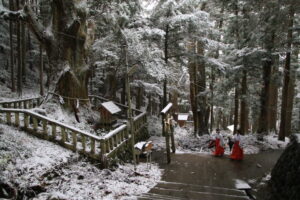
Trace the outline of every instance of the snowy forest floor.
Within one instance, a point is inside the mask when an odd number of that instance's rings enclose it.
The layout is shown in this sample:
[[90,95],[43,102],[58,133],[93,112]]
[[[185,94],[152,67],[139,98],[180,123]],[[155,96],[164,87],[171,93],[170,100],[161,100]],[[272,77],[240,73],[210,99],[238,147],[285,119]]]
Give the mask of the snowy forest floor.
[[[175,143],[176,149],[176,153],[199,153],[210,154],[215,148],[208,148],[209,142],[213,137],[213,134],[194,137],[193,128],[191,127],[182,127],[177,126],[174,131]],[[274,133],[264,136],[263,141],[258,141],[256,134],[249,133],[248,135],[241,136],[241,140],[240,144],[243,149],[245,154],[255,154],[261,151],[280,149],[284,149],[289,142],[289,138],[286,137],[284,142],[282,141],[278,141],[278,136]],[[160,150],[165,149],[165,138],[161,136],[162,129],[161,126],[161,120],[155,117],[149,119],[150,123],[155,123],[157,124],[150,127],[150,134],[153,136],[148,140],[153,141],[155,150]],[[229,155],[230,153],[229,147],[227,144],[227,139],[229,136],[233,137],[231,131],[220,131],[224,138],[225,144],[226,142],[225,155]]]
[[74,153],[50,142],[41,140],[15,128],[0,124],[0,182],[7,183],[13,187],[18,189],[18,195],[23,195],[35,199],[135,199],[135,196],[146,192],[156,184],[160,179],[162,172],[156,164],[152,164],[151,168],[147,168],[146,164],[142,163],[137,166],[137,170],[135,173],[133,165],[129,164],[121,165],[114,169],[107,169],[101,170],[88,162]]

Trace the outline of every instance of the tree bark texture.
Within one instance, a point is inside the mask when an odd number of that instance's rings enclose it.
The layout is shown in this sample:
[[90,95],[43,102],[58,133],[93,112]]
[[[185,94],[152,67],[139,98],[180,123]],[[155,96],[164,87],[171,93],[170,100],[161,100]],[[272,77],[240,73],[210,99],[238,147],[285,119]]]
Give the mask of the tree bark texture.
[[248,115],[247,98],[247,72],[245,68],[243,71],[243,75],[241,87],[241,103],[240,120],[240,130],[242,135],[247,134],[248,132],[248,125],[249,127],[248,120]]
[[235,90],[234,103],[234,132],[235,134],[238,128],[239,110],[239,96],[238,89],[236,86]]
[[284,71],[284,83],[282,91],[282,98],[281,113],[281,117],[279,135],[278,139],[283,141],[285,140],[285,136],[289,135],[291,130],[291,124],[286,121],[292,118],[291,117],[292,113],[290,111],[289,113],[289,108],[292,108],[292,105],[288,105],[293,103],[293,101],[288,99],[292,98],[293,93],[293,89],[288,88],[292,87],[291,74],[291,58],[292,44],[293,32],[292,28],[294,23],[294,18],[295,12],[293,4],[291,4],[290,7],[288,23],[287,47],[287,51],[286,55]]
[[87,14],[85,8],[81,6],[83,0],[70,0],[66,1],[60,0],[53,0],[51,4],[51,22],[49,28],[43,26],[41,22],[37,20],[36,15],[28,4],[25,4],[21,12],[0,11],[0,15],[6,19],[26,22],[30,29],[43,46],[47,54],[50,66],[57,75],[52,77],[56,78],[56,88],[55,90],[59,95],[70,98],[77,98],[86,100],[88,103],[88,89],[89,69],[87,56],[89,45],[93,39],[93,31],[88,31],[94,29],[94,22],[86,20]]
[[[11,88],[12,92],[15,92],[15,82],[14,77],[15,79],[14,70],[14,56],[13,39],[13,22],[11,21],[9,21],[9,26],[10,42],[10,61],[11,77]],[[11,0],[9,2],[9,8],[12,12],[14,9],[14,2]]]
[[[198,124],[197,115],[197,84],[196,86],[197,80],[197,75],[196,77],[197,71],[197,67],[194,56],[189,60],[189,65],[188,70],[189,68],[190,86],[190,97],[191,107],[193,115],[194,129],[194,134],[196,135],[198,129],[197,122]],[[191,52],[195,53],[195,43],[188,47]]]
[[[198,68],[197,74],[199,74],[199,78],[197,78],[198,81],[196,82],[198,86],[197,100],[198,108],[198,135],[209,134],[208,127],[209,110],[207,104],[206,84],[206,70],[205,61],[201,59],[197,62]],[[203,57],[204,57],[204,44],[203,44],[199,42],[197,44],[197,55]]]

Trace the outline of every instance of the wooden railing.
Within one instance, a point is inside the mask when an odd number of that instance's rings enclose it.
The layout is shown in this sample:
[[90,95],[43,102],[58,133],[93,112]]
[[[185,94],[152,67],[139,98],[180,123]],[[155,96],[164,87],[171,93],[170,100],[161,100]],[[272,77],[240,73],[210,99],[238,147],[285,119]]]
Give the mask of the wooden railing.
[[[37,98],[32,98],[13,101],[0,102],[3,108],[0,107],[0,123],[5,123],[19,127],[32,134],[38,137],[46,140],[53,141],[68,149],[81,153],[93,159],[98,160],[104,163],[107,158],[112,156],[132,138],[129,129],[130,131],[128,124],[124,124],[113,130],[103,137],[99,137],[84,131],[75,128],[34,112],[26,109],[35,107],[35,106],[39,105],[42,97],[35,97]],[[139,110],[134,109],[134,113],[139,114],[133,118],[133,129],[135,135],[139,133],[141,129],[147,125],[147,120],[146,113]],[[92,101],[108,101],[107,99],[97,96],[90,96]],[[117,102],[116,104],[127,111],[128,107]]]
[[23,129],[31,133],[36,136],[46,140],[54,141],[66,148],[87,155],[87,156],[100,161],[103,157],[100,150],[101,144],[101,138],[92,134],[83,131],[51,119],[36,113],[29,110],[19,109],[0,109],[0,121],[8,124],[9,125],[14,125]]
[[112,157],[115,152],[125,144],[126,144],[126,142],[130,140],[131,136],[129,133],[128,126],[125,124],[111,131],[106,135],[102,138],[101,145],[101,151],[105,153],[103,154],[107,157]]
[[133,129],[136,135],[137,134],[138,134],[142,128],[146,126],[147,124],[147,117],[146,112],[144,112],[142,113],[137,116],[133,118]]
[[36,107],[40,104],[43,98],[44,97],[35,97],[33,98],[29,98],[16,100],[10,101],[4,101],[0,102],[0,107],[7,108],[13,108],[24,109],[28,109]]

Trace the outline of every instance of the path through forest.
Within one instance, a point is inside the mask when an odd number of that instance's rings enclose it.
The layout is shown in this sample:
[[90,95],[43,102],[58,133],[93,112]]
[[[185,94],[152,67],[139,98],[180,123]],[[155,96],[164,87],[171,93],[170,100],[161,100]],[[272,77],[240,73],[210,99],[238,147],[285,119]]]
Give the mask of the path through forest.
[[161,182],[148,193],[144,195],[141,199],[151,199],[155,197],[161,199],[187,199],[225,200],[238,199],[248,199],[244,192],[236,190],[236,180],[242,180],[256,185],[261,179],[265,175],[270,172],[271,169],[274,165],[282,152],[280,149],[275,151],[261,152],[260,154],[246,155],[244,161],[230,161],[227,157],[217,158],[210,155],[200,154],[178,154],[172,155],[172,160],[171,164],[167,165],[165,160],[165,156],[161,153],[154,155],[154,159],[159,162],[164,171]]

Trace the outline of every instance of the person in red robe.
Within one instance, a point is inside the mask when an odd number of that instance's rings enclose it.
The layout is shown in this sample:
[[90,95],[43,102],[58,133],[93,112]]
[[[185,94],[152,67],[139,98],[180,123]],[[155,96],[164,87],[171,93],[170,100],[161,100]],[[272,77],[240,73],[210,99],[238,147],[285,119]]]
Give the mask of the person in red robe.
[[243,150],[240,146],[240,131],[238,130],[234,137],[233,141],[234,141],[233,149],[231,155],[230,154],[230,159],[235,160],[243,160],[244,155],[243,154]]
[[215,144],[215,151],[213,153],[214,156],[223,156],[224,154],[224,142],[223,137],[220,133],[220,130],[218,129],[216,129]]

